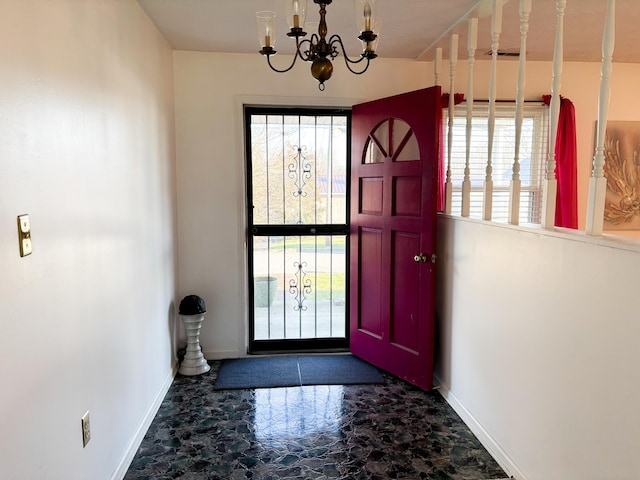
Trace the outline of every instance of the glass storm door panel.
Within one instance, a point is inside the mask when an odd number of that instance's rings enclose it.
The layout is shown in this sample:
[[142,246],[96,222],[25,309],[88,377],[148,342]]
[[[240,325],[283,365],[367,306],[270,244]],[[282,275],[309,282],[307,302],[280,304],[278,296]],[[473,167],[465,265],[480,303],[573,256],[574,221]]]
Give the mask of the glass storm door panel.
[[250,304],[250,332],[249,347],[251,352],[318,349],[348,349],[347,297],[348,235],[348,185],[350,117],[347,113],[325,110],[245,108],[247,140],[247,187],[249,212],[248,257]]
[[424,389],[431,389],[433,365],[433,312],[435,267],[434,263],[437,183],[437,165],[441,108],[439,86],[354,106],[352,113],[352,164],[350,315],[350,349],[355,355]]

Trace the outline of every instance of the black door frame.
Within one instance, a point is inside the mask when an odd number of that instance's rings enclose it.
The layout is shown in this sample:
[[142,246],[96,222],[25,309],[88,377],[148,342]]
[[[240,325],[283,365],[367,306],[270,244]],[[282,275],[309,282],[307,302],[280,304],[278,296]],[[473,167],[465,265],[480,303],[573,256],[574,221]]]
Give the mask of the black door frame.
[[[350,245],[349,241],[350,205],[351,198],[350,185],[351,153],[351,108],[346,108],[244,106],[246,169],[245,185],[247,212],[247,230],[246,235],[247,247],[249,327],[248,354],[307,352],[340,352],[349,350],[349,271],[350,261],[349,257]],[[346,224],[325,224],[253,225],[252,161],[251,130],[251,115],[302,115],[325,116],[346,116],[347,123],[346,176]],[[254,340],[254,274],[253,257],[254,237],[263,236],[301,236],[324,236],[337,235],[346,237],[345,248],[345,336],[332,338]]]

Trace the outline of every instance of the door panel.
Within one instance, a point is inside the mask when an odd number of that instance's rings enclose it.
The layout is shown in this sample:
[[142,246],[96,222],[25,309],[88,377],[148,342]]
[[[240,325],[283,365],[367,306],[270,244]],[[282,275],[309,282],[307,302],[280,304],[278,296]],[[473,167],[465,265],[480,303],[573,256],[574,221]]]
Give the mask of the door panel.
[[419,282],[414,280],[419,277],[419,264],[415,262],[413,252],[420,251],[420,235],[414,233],[398,232],[393,232],[392,251],[393,278],[391,282],[394,288],[393,293],[392,312],[390,326],[391,342],[416,353],[418,349],[419,289]]
[[360,212],[371,215],[382,215],[384,183],[383,178],[377,177],[373,177],[371,178],[366,178],[362,179],[361,186],[360,205],[361,203]]
[[394,180],[394,201],[393,212],[395,216],[409,216],[420,217],[421,212],[422,181],[421,177],[396,177]]
[[437,164],[441,110],[439,86],[354,106],[352,113],[352,162],[351,269],[350,346],[354,354],[422,388],[429,389],[432,385],[433,355],[433,309],[435,268],[431,260],[435,247],[435,231],[437,184]]
[[383,294],[382,285],[382,272],[380,268],[382,263],[382,230],[365,228],[359,231],[359,243],[360,241],[358,263],[360,277],[368,279],[366,295],[359,294],[358,297],[361,302],[359,310],[360,314],[358,321],[358,330],[372,335],[381,339],[382,331],[382,326],[381,322],[382,316],[381,303],[375,299],[381,299]]

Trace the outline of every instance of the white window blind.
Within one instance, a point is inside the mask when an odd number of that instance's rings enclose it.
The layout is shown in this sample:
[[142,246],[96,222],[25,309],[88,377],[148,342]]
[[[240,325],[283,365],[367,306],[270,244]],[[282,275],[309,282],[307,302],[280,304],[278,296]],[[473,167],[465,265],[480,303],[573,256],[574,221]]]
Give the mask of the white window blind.
[[[542,187],[548,148],[548,108],[541,103],[525,103],[519,158],[520,164],[521,191],[519,223],[540,223],[540,218]],[[501,102],[496,105],[496,112],[492,160],[494,189],[492,211],[492,220],[507,223],[509,210],[509,190],[515,153],[515,114],[516,106],[514,102]],[[470,156],[470,178],[471,184],[470,217],[482,218],[483,184],[486,175],[486,166],[488,153],[488,104],[484,102],[474,102]],[[466,157],[466,106],[462,104],[455,107],[454,114],[451,167],[452,195],[452,214],[461,215],[462,189]],[[444,144],[443,149],[445,170],[448,158],[448,110],[443,108]]]

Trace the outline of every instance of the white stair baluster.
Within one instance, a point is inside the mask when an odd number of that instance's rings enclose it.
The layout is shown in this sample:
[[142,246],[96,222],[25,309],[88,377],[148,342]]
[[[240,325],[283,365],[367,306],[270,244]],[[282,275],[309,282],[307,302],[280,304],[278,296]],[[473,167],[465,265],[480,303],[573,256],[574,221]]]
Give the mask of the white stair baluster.
[[491,43],[492,57],[491,72],[489,94],[488,141],[488,150],[486,170],[486,174],[483,191],[483,220],[491,220],[492,216],[493,181],[492,176],[492,159],[495,122],[496,85],[497,81],[497,63],[498,51],[502,22],[502,0],[493,0],[493,4],[491,30]]
[[473,91],[474,85],[473,71],[475,58],[475,53],[477,46],[477,38],[478,18],[470,18],[468,22],[467,48],[468,52],[468,81],[466,97],[466,153],[464,175],[462,186],[462,202],[461,215],[468,218],[470,214],[470,194],[471,190],[470,173],[470,163],[471,141],[473,111],[474,95]]
[[601,70],[601,79],[598,108],[598,123],[596,145],[592,174],[589,183],[586,226],[586,234],[595,236],[603,234],[603,227],[607,181],[604,172],[605,159],[604,150],[607,117],[610,97],[610,76],[612,69],[612,61],[615,39],[615,0],[608,0],[602,49],[603,55]]
[[446,175],[445,190],[445,214],[451,214],[452,194],[451,165],[453,134],[455,97],[455,72],[458,56],[458,34],[452,34],[450,44],[450,54],[449,58],[450,72],[450,83],[448,109],[448,149]]
[[527,36],[529,25],[529,17],[531,10],[531,0],[520,0],[520,36],[521,34],[519,65],[516,101],[515,132],[515,151],[512,178],[510,185],[510,194],[509,205],[510,209],[509,218],[509,223],[515,225],[519,224],[521,186],[520,169],[520,151],[522,127],[524,114],[524,91],[525,83],[526,61]]
[[551,229],[554,227],[555,219],[557,188],[557,180],[555,176],[556,159],[555,158],[555,151],[560,105],[561,101],[560,96],[560,88],[563,63],[563,30],[564,14],[566,6],[566,0],[556,0],[557,21],[554,54],[552,70],[552,85],[549,118],[549,133],[548,160],[546,166],[546,172],[543,184],[541,222],[542,228]]
[[436,47],[436,54],[434,62],[434,85],[438,86],[441,85],[440,80],[440,74],[442,62],[442,48],[438,47],[437,49]]

